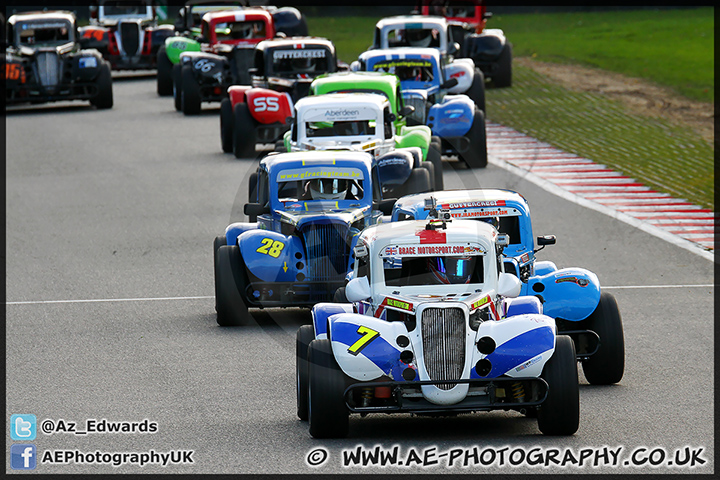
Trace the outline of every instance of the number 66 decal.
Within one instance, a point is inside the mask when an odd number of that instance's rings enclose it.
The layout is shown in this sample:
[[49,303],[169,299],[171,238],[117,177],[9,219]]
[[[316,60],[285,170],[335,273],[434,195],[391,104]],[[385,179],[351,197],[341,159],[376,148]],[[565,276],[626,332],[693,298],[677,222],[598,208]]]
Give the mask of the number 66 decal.
[[279,99],[275,97],[257,97],[253,100],[253,104],[256,112],[264,112],[262,111],[274,112],[279,111]]

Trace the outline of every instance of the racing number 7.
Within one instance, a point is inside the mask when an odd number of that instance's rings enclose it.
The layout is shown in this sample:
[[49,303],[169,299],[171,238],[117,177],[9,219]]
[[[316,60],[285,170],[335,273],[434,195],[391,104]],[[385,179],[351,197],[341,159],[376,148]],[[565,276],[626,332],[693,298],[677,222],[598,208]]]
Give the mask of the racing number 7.
[[355,343],[348,348],[348,353],[356,356],[371,342],[380,335],[377,331],[371,329],[364,326],[360,326],[357,331],[361,336]]

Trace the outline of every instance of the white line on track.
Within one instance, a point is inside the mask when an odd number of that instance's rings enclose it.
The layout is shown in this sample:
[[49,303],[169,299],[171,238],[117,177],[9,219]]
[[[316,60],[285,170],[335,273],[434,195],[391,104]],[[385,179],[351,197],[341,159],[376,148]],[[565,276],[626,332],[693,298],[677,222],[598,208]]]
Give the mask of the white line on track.
[[[27,305],[50,304],[70,304],[85,303],[130,302],[155,301],[186,300],[209,299],[213,299],[215,296],[182,296],[178,297],[158,297],[136,298],[100,299],[57,300],[28,301],[6,302],[6,305]],[[714,287],[714,284],[682,284],[678,285],[641,285],[619,286],[601,286],[602,289],[642,289],[665,288],[705,288]]]

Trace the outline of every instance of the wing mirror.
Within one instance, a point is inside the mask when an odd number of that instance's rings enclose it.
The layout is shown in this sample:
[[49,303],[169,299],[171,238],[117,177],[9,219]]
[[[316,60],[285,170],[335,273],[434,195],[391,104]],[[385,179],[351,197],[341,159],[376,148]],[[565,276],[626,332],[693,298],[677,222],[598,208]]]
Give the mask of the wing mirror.
[[497,291],[498,295],[508,298],[513,298],[518,297],[521,291],[522,285],[521,281],[515,275],[508,273],[500,273],[499,275]]
[[553,235],[546,235],[544,236],[538,236],[537,239],[537,243],[540,248],[534,250],[535,254],[536,253],[541,250],[546,246],[548,245],[552,245],[556,244],[556,237]]
[[244,205],[244,213],[249,216],[252,215],[256,216],[265,214],[270,213],[270,207],[266,205],[262,205],[257,203],[249,203]]
[[458,79],[456,78],[450,78],[439,87],[442,89],[449,89],[457,85],[458,83]]
[[457,54],[460,50],[460,44],[456,42],[452,42],[448,47],[448,55],[453,55]]
[[398,112],[400,117],[406,117],[412,114],[415,110],[414,106],[410,105],[406,105]]
[[345,288],[345,296],[349,302],[358,302],[370,298],[371,294],[368,278],[366,276],[358,278],[354,278],[348,282]]

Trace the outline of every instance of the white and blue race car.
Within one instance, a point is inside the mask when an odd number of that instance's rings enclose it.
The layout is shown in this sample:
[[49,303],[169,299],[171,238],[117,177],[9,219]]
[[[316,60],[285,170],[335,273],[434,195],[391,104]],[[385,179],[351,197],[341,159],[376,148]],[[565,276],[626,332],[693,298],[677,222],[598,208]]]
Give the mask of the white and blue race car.
[[313,324],[300,327],[297,337],[297,400],[298,416],[309,421],[309,433],[316,438],[345,437],[349,432],[349,414],[388,413],[409,413],[431,415],[494,410],[514,410],[537,417],[540,432],[551,435],[573,435],[579,426],[579,394],[574,345],[569,336],[558,335],[554,319],[542,313],[542,306],[535,296],[518,297],[522,283],[515,275],[500,273],[499,253],[509,240],[489,224],[467,220],[450,221],[449,212],[439,211],[439,218],[375,225],[362,231],[353,250],[355,259],[352,279],[336,298],[344,298],[347,303],[319,303],[312,308]]

